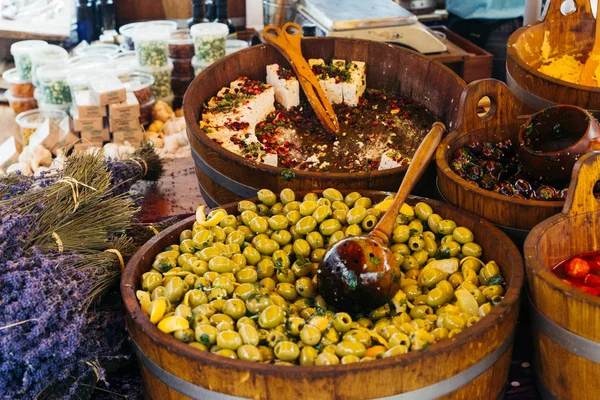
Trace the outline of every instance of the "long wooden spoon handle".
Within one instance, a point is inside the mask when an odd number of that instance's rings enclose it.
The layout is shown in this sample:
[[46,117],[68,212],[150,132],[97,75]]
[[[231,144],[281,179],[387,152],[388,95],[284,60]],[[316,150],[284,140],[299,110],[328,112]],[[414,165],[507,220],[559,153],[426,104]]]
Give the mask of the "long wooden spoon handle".
[[429,132],[416,151],[410,163],[393,203],[380,220],[371,233],[371,235],[380,239],[386,245],[392,233],[398,212],[418,180],[427,168],[432,157],[441,140],[446,129],[444,124],[440,122],[435,122]]

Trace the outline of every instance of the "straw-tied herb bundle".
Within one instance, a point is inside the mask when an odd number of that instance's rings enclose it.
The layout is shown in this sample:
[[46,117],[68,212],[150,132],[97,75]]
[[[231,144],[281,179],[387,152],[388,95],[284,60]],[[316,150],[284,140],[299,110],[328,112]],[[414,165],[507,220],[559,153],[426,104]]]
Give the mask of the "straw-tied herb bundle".
[[141,226],[134,218],[138,210],[129,189],[139,179],[158,180],[162,173],[162,165],[151,144],[146,143],[127,161],[104,160],[101,152],[92,154],[76,153],[66,159],[62,171],[37,178],[10,175],[0,178],[0,311],[0,397],[8,399],[47,398],[88,398],[97,383],[105,380],[104,367],[123,357],[123,345],[126,337],[119,297],[114,288],[124,264],[137,248],[155,234],[155,229]]

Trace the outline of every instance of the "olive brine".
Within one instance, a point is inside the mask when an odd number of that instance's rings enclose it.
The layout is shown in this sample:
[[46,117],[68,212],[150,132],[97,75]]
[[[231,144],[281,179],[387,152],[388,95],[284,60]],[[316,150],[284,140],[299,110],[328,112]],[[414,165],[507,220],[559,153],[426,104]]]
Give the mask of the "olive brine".
[[285,365],[330,365],[372,360],[424,349],[441,340],[455,336],[484,317],[503,299],[504,281],[500,268],[495,261],[482,262],[483,252],[470,230],[440,216],[424,201],[412,206],[404,204],[398,215],[390,246],[401,269],[401,289],[389,303],[371,311],[368,315],[352,315],[331,309],[317,292],[318,267],[328,248],[341,239],[370,231],[393,201],[392,195],[376,205],[356,191],[344,196],[336,189],[326,189],[319,195],[310,193],[298,199],[291,189],[283,189],[278,198],[273,192],[263,189],[258,192],[258,201],[239,201],[237,209],[239,215],[228,215],[224,209],[214,209],[206,217],[202,206],[198,208],[192,229],[182,231],[178,244],[173,244],[157,255],[150,271],[143,274],[137,296],[143,311],[158,328],[197,349],[244,360]]

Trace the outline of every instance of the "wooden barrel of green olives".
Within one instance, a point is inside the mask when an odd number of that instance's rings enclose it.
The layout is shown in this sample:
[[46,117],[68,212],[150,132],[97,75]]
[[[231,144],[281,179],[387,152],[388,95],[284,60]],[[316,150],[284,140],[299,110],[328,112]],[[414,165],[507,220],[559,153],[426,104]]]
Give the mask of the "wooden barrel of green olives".
[[[442,196],[453,205],[474,213],[499,226],[513,230],[529,231],[540,222],[560,212],[565,201],[526,199],[504,195],[492,190],[486,190],[458,175],[450,166],[456,151],[464,147],[472,140],[495,143],[508,139],[512,141],[513,145],[518,145],[518,134],[521,126],[517,121],[517,115],[512,95],[501,81],[491,80],[474,81],[466,87],[461,98],[459,113],[461,123],[458,128],[443,139],[435,153],[438,176],[438,187]],[[489,112],[481,118],[476,111],[478,101],[485,96],[491,97],[492,106]]]
[[559,262],[578,255],[599,250],[600,204],[594,197],[593,188],[600,177],[600,153],[589,153],[580,158],[575,167],[565,206],[561,213],[542,222],[533,229],[526,240],[524,250],[534,336],[535,362],[539,385],[544,399],[595,399],[600,388],[600,298],[569,285],[551,271]]
[[[127,311],[126,322],[132,343],[137,352],[146,393],[149,399],[236,399],[240,398],[285,400],[302,398],[321,399],[351,399],[384,398],[403,400],[412,399],[498,399],[507,380],[519,307],[519,296],[524,275],[522,259],[514,244],[496,227],[472,214],[444,203],[412,196],[407,204],[425,202],[437,213],[463,227],[461,232],[473,237],[483,250],[483,260],[495,260],[505,282],[504,297],[477,322],[458,333],[418,351],[343,365],[293,366],[247,361],[229,358],[196,348],[158,329],[142,309],[135,293],[142,288],[142,275],[151,269],[156,256],[168,246],[178,242],[183,231],[191,229],[197,218],[192,217],[174,225],[153,238],[136,253],[122,273],[121,291]],[[375,203],[384,200],[389,193],[364,191],[360,194]],[[236,214],[242,206],[234,203],[223,207],[227,212]],[[295,194],[301,198],[309,192]],[[286,324],[292,335],[293,326]],[[423,204],[414,211],[418,215]],[[349,191],[341,191],[345,197]]]
[[514,32],[508,40],[507,65],[507,84],[511,91],[524,104],[519,113],[528,114],[559,104],[567,104],[576,105],[592,111],[600,110],[600,89],[568,82],[548,76],[538,70],[542,64],[543,53],[548,52],[550,57],[559,57],[565,54],[571,55],[577,58],[588,53],[593,45],[595,22],[589,1],[576,1],[574,12],[564,15],[561,11],[562,0],[552,0],[547,2],[546,11],[543,21],[533,25],[527,25]]
[[[259,45],[237,52],[209,66],[188,86],[183,106],[196,174],[203,196],[209,205],[224,204],[253,196],[259,188],[267,188],[277,192],[287,187],[296,190],[313,190],[334,187],[339,189],[386,190],[396,191],[407,166],[378,171],[369,171],[352,173],[309,171],[295,169],[293,176],[285,168],[259,164],[227,150],[207,137],[200,127],[203,106],[223,87],[242,76],[265,82],[266,66],[275,63],[284,66],[290,65],[277,50],[268,45]],[[367,88],[390,90],[404,97],[410,97],[423,105],[450,129],[454,128],[458,98],[465,84],[463,80],[445,66],[422,55],[404,48],[380,42],[340,38],[310,38],[302,40],[302,49],[305,59],[320,58],[328,61],[332,59],[357,60],[366,62]],[[430,196],[432,192],[430,182],[436,174],[433,165],[415,193]]]

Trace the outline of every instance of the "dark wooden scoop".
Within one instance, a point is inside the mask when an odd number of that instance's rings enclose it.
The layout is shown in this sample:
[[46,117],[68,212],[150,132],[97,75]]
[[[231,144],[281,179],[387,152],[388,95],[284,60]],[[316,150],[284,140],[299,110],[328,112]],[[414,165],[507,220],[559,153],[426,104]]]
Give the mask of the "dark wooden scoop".
[[341,311],[358,312],[368,311],[380,306],[391,299],[400,288],[400,270],[391,251],[387,247],[401,206],[420,177],[426,169],[445,131],[445,127],[441,122],[436,122],[415,153],[393,203],[378,223],[368,235],[348,238],[338,242],[327,252],[318,269],[318,284],[319,292],[327,304]]

